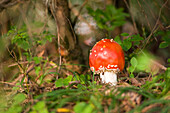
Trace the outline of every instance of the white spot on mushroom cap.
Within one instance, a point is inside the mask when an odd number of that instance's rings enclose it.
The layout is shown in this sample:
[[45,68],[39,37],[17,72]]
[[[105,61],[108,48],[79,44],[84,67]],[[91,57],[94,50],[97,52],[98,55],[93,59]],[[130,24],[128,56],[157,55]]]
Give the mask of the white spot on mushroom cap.
[[94,67],[90,67],[90,70],[93,71],[94,71]]
[[106,55],[107,53],[107,51],[103,51],[105,52],[102,54]]
[[112,42],[114,42],[114,40],[112,39],[109,40]]
[[96,52],[96,50],[93,51]]
[[105,39],[102,39],[103,42],[106,42]]
[[105,68],[104,68],[101,64],[99,68],[97,68],[101,71],[104,71]]
[[110,64],[108,64],[107,68],[110,68]]
[[99,49],[102,51],[103,49],[104,48]]
[[92,54],[90,51],[90,56]]
[[101,64],[100,67],[103,67]]
[[97,56],[97,54],[94,55]]
[[115,67],[119,67],[116,65],[112,65],[108,64],[107,68],[113,67],[111,68]]
[[111,67],[114,67],[116,65],[111,65]]

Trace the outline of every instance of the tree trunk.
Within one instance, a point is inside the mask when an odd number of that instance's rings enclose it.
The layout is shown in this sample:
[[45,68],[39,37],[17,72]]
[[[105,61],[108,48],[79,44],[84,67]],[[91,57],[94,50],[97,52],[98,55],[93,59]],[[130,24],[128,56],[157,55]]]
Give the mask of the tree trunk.
[[75,47],[76,41],[76,37],[75,37],[73,29],[71,25],[70,17],[70,13],[68,5],[68,0],[52,0],[52,2],[50,6],[51,10],[56,22],[57,26],[58,34],[62,45],[64,45],[64,48],[71,50],[73,50]]

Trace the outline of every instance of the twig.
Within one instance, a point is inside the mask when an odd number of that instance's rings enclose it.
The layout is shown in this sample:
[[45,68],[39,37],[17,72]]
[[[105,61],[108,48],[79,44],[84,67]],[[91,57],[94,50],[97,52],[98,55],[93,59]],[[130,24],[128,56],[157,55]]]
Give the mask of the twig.
[[24,74],[19,75],[21,76],[17,76],[19,77],[15,79],[12,83],[12,84],[16,84],[17,82],[17,81],[21,80],[24,76]]
[[170,25],[169,25],[165,28],[168,29],[170,28]]
[[65,16],[65,17],[67,20],[69,24],[72,31],[75,42],[76,43],[77,43],[76,36],[76,35],[73,28],[71,23],[69,19]]
[[128,9],[132,19],[133,25],[135,29],[135,32],[138,34],[139,33],[136,25],[134,17],[133,18],[132,13],[128,4],[126,0],[124,0],[125,3]]
[[46,28],[48,21],[48,19],[52,16],[48,16],[48,0],[46,0],[45,7],[45,18],[44,16],[45,20],[45,23],[40,31],[40,33],[44,31],[43,30]]
[[155,65],[156,65],[161,69],[165,71],[168,69],[163,65],[158,62],[157,62],[153,60],[150,61]]
[[[73,27],[74,27],[77,21],[79,16],[80,16],[81,12],[88,1],[89,0],[85,0],[81,7],[80,8],[78,13],[75,18],[73,22]],[[70,2],[70,4],[71,4],[71,3]]]
[[[55,13],[55,6],[52,5],[54,5],[56,1],[54,0],[52,0],[52,3],[50,5],[50,9],[53,16],[57,25],[57,38],[58,44],[59,58],[59,62],[58,73],[60,73],[61,68],[62,60],[61,57],[62,59],[61,54],[61,50],[60,45],[61,47],[60,42],[60,38],[59,27]],[[58,79],[58,76],[56,76],[56,79]]]
[[1,81],[0,82],[2,84],[7,84],[13,86],[17,86],[13,83]]
[[151,30],[151,26],[149,22],[148,18],[146,14],[139,1],[140,0],[137,0],[138,4],[141,9],[143,14],[144,14],[146,20],[150,30]]
[[147,6],[148,7],[150,12],[155,20],[156,20],[156,17],[151,9],[150,5],[148,5],[148,3],[144,0],[143,1]]
[[8,0],[3,0],[1,1],[0,2],[0,6],[4,8],[7,8],[15,5],[21,1],[19,0],[12,0],[14,1]]
[[[30,63],[29,61],[23,61],[19,62],[19,64],[26,64]],[[18,65],[18,63],[13,63],[15,64],[8,65],[8,67],[12,67]],[[32,64],[32,62],[33,62],[35,61],[31,61]]]
[[[151,13],[153,18],[156,20],[156,17],[153,12],[150,6],[151,5],[147,5],[149,4],[144,0],[143,1],[147,6],[149,9],[150,13]],[[161,28],[165,29],[160,20],[159,22],[159,26],[161,26]],[[156,39],[156,38],[155,37],[155,39]]]
[[1,2],[0,0],[0,5],[8,1],[9,0],[2,0]]
[[168,0],[162,5],[162,7],[160,9],[158,18],[153,29],[152,30],[150,34],[147,38],[147,42],[146,43],[143,47],[143,50],[145,48],[151,37],[156,30],[157,26],[158,25],[161,14],[163,8],[168,2]]
[[[7,49],[9,53],[12,57],[14,60],[15,58],[15,61],[22,70],[24,73],[24,69],[17,59],[12,53],[7,46]],[[14,53],[14,52],[13,51],[13,53]]]

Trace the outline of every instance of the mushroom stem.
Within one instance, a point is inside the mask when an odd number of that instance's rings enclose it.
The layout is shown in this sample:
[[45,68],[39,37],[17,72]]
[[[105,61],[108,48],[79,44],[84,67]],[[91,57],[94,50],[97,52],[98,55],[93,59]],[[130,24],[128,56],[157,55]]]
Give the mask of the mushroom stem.
[[115,86],[117,83],[117,74],[115,72],[111,71],[112,72],[108,72],[100,73],[100,77],[102,81],[102,83],[108,83],[113,86]]

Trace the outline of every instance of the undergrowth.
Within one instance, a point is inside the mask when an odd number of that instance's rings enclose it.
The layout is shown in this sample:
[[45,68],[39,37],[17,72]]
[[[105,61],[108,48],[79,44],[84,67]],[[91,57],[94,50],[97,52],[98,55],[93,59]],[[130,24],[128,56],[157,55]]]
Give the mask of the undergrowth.
[[[52,41],[53,36],[50,32],[46,31],[39,34],[33,34],[32,38],[28,35],[26,27],[19,29],[16,27],[12,27],[10,31],[2,38],[8,38],[11,42],[11,47],[8,48],[9,55],[12,57],[16,64],[10,65],[18,67],[18,73],[14,76],[6,83],[3,83],[4,87],[1,91],[0,110],[1,113],[18,113],[22,112],[37,113],[73,112],[78,113],[120,113],[124,112],[135,113],[148,113],[153,112],[168,113],[170,110],[170,64],[166,67],[156,61],[156,56],[154,56],[147,51],[147,46],[143,46],[148,44],[148,37],[142,36],[139,34],[130,35],[127,33],[123,33],[115,37],[114,40],[121,45],[125,53],[126,66],[123,72],[119,74],[119,81],[117,86],[109,86],[109,84],[100,84],[98,76],[93,74],[89,71],[84,74],[79,73],[68,68],[67,65],[74,65],[85,68],[85,70],[89,70],[89,67],[84,65],[76,64],[65,64],[59,65],[57,61],[50,59],[50,56],[45,56],[37,53],[35,48],[42,46],[48,41]],[[128,14],[124,13],[122,9],[117,10],[113,6],[108,6],[105,12],[98,10],[94,11],[92,8],[88,8],[94,18],[101,29],[105,29],[109,31],[114,29],[115,27],[123,25]],[[169,37],[170,31],[155,31],[152,37],[153,38],[157,36],[161,37],[162,41],[159,46],[161,48],[168,48],[170,43]],[[70,75],[60,74],[61,70],[66,70],[70,72]],[[111,12],[116,18],[111,18],[114,16],[108,16]],[[111,38],[110,33],[107,38]],[[170,63],[170,58],[166,62]],[[99,19],[100,16],[104,17]],[[123,39],[122,37],[128,37]],[[7,84],[8,87],[4,85]],[[34,73],[30,72],[34,71]]]

